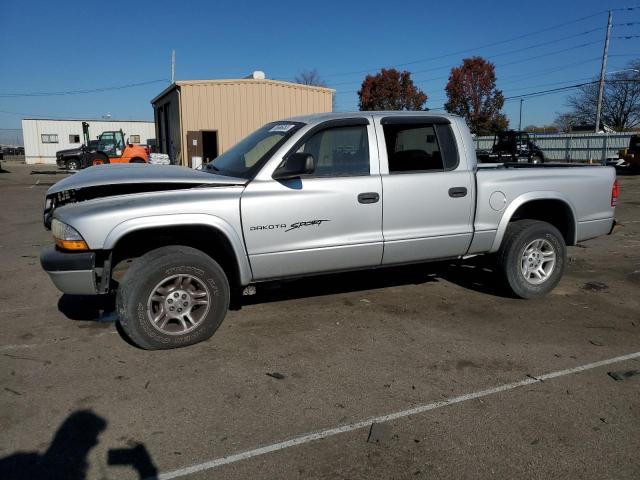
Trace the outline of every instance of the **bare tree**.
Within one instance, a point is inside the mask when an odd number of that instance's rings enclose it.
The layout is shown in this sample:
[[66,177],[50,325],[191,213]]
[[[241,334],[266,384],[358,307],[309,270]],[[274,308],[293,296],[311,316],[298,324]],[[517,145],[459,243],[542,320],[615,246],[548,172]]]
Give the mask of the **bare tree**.
[[[625,69],[608,77],[605,84],[602,108],[602,122],[615,130],[621,131],[632,129],[640,125],[640,59],[629,63]],[[595,121],[598,93],[598,83],[595,81],[580,88],[578,92],[568,97],[567,104],[570,110],[567,114],[574,118],[572,125],[581,124],[590,125]]]
[[571,131],[572,127],[580,123],[571,113],[558,113],[553,123],[553,125],[557,128],[559,132],[566,133]]
[[308,85],[318,86],[323,87],[327,87],[327,83],[323,80],[317,70],[316,68],[312,70],[304,70],[295,77],[294,80],[297,83]]

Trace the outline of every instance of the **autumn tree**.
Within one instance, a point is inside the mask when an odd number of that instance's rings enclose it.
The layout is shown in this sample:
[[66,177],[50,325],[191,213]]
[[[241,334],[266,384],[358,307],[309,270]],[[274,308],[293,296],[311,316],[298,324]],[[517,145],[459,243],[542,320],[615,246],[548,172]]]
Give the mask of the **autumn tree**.
[[508,128],[508,120],[501,110],[504,104],[504,97],[501,91],[496,88],[495,66],[481,57],[471,57],[463,60],[462,66],[452,69],[445,89],[448,99],[445,108],[448,112],[464,116],[472,132],[478,135],[486,135]]
[[422,110],[428,98],[426,94],[416,87],[411,78],[411,74],[407,71],[400,72],[395,69],[383,69],[376,75],[367,75],[362,84],[361,88],[358,92],[359,100],[359,107],[361,111],[384,110]]

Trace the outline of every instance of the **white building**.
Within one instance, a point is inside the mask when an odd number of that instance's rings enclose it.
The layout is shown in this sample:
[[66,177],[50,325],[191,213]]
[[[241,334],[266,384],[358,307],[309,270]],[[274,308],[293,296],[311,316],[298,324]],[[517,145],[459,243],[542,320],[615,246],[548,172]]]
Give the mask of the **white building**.
[[41,163],[56,164],[56,151],[79,147],[83,142],[82,122],[86,121],[89,125],[89,132],[90,140],[96,140],[97,136],[106,131],[117,131],[122,130],[130,143],[145,144],[155,143],[155,126],[153,121],[146,121],[64,120],[45,119],[23,119],[22,124],[25,152],[25,161],[29,164]]

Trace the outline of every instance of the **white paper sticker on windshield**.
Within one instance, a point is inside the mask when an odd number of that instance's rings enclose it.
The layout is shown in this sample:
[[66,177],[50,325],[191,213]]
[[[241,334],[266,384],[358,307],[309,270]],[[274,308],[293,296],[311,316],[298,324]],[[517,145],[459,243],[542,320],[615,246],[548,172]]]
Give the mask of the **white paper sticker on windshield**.
[[286,132],[293,128],[294,128],[295,125],[291,124],[279,124],[274,126],[268,131],[271,132]]

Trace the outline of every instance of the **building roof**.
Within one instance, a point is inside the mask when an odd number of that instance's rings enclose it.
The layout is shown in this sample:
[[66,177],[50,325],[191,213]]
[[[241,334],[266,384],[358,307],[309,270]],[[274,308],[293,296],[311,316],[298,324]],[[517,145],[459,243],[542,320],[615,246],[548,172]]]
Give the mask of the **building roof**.
[[158,100],[177,88],[183,86],[210,85],[237,84],[264,84],[278,86],[285,86],[310,90],[320,91],[330,93],[335,92],[335,89],[324,87],[277,80],[263,79],[227,79],[205,80],[185,80],[177,81],[166,88],[150,101],[152,105]]

